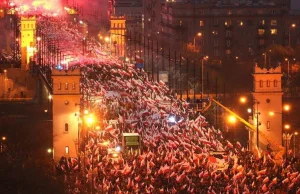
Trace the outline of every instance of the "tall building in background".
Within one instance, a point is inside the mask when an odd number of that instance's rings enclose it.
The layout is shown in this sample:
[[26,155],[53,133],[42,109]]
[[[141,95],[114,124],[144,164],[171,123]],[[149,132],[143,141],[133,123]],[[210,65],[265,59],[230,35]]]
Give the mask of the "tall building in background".
[[[240,59],[251,59],[262,54],[269,45],[276,44],[296,46],[300,43],[299,33],[300,25],[300,14],[290,14],[290,1],[273,0],[265,1],[262,0],[258,1],[253,0],[237,1],[230,0],[224,1],[207,1],[203,0],[189,1],[176,1],[168,0],[164,2],[149,0],[144,0],[144,9],[145,35],[155,37],[171,48],[178,48],[178,43],[190,43],[200,50],[200,54],[203,56],[207,55],[216,61]],[[296,24],[296,28],[291,28],[291,24]],[[201,36],[197,35],[201,32]]]
[[127,33],[132,32],[143,33],[144,25],[143,26],[144,17],[143,8],[143,4],[142,0],[116,0],[112,2],[113,9],[112,14],[114,16],[125,16],[126,22],[126,27]]

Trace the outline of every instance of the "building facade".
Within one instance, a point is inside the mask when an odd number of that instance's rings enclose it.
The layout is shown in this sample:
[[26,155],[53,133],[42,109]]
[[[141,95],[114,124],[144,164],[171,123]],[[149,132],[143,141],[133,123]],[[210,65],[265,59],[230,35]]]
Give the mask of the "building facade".
[[[300,44],[299,31],[300,14],[290,12],[290,5],[289,1],[278,1],[275,0],[271,1],[195,1],[191,2],[185,1],[167,1],[161,4],[161,18],[155,18],[161,21],[155,30],[159,32],[159,39],[172,48],[180,42],[193,44],[200,52],[202,56],[208,55],[212,59],[217,60],[238,59],[250,59],[262,54],[269,45],[278,44],[288,46],[295,46]],[[151,14],[145,15],[145,24],[148,20],[152,20]],[[153,14],[157,16],[160,11],[158,7]],[[201,36],[196,36],[201,32]]]

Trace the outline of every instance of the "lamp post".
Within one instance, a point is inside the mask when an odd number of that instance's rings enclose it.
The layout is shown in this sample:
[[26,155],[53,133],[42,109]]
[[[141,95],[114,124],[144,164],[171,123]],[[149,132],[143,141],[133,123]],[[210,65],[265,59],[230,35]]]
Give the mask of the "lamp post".
[[285,151],[286,160],[287,162],[288,152],[288,141],[290,138],[287,132],[291,128],[289,124],[285,124],[284,126],[285,132],[285,139],[284,137],[285,141],[285,148],[286,146]]
[[295,25],[294,23],[290,25],[289,28],[288,34],[289,32],[288,36],[289,35],[288,39],[289,37],[289,47],[291,47],[291,29],[296,27],[296,23]]
[[199,32],[194,36],[193,43],[194,49],[194,53],[196,50],[196,46],[195,48],[196,45],[195,46],[196,41],[196,38],[197,36],[200,37],[203,35],[201,34],[203,33]]
[[1,139],[1,150],[0,150],[2,154],[3,150],[3,142],[6,141],[6,137],[4,135]]
[[201,109],[202,107],[203,101],[202,103],[203,98],[204,86],[204,60],[206,60],[210,57],[207,56],[204,56],[201,61]]
[[254,104],[256,104],[256,108],[255,112],[256,116],[256,138],[257,148],[259,148],[259,116],[260,112],[258,110],[258,105],[261,103],[255,99],[254,100]]
[[289,71],[290,67],[290,63],[288,58],[285,58],[285,61],[287,61],[288,69],[287,71],[288,77],[289,80],[289,75],[290,69]]
[[297,134],[298,136],[298,132],[294,132],[293,144],[295,145],[293,145],[294,149],[293,153],[294,155],[294,159],[296,156],[296,142],[295,144],[296,139],[295,141]]
[[233,115],[229,115],[228,118],[228,122],[232,124],[233,126],[233,130],[231,134],[232,134],[232,140],[236,139],[236,127],[235,129],[236,120],[237,120],[235,116]]

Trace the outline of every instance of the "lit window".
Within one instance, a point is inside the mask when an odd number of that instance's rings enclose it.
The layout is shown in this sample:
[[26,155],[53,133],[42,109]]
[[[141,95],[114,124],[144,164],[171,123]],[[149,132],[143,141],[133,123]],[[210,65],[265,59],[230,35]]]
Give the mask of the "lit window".
[[201,20],[200,22],[200,26],[204,26],[204,21]]
[[182,26],[182,21],[181,22],[180,20],[179,25]]
[[227,50],[224,52],[228,55],[232,54],[231,53],[231,50]]
[[277,29],[270,29],[271,35],[277,35]]
[[259,24],[260,22],[260,25],[265,25],[265,20],[260,20]]
[[65,154],[68,155],[69,153],[69,147],[67,145],[65,148]]
[[73,82],[72,87],[73,91],[75,88],[75,82]]
[[65,90],[68,90],[68,83],[65,83]]
[[61,90],[61,83],[59,81],[58,86],[58,90]]
[[277,20],[271,20],[270,24],[272,25],[270,26],[277,26]]
[[264,35],[265,31],[264,29],[258,29],[258,34],[260,35]]
[[278,83],[278,81],[276,80],[274,80],[274,87],[277,87]]
[[65,123],[65,132],[68,132],[68,123]]
[[267,87],[270,87],[270,82],[271,81],[267,80]]
[[263,81],[261,79],[259,85],[260,83],[260,87],[263,87]]
[[270,121],[267,121],[267,129],[270,129]]
[[231,26],[232,24],[231,20],[227,20],[226,22],[225,20],[225,26]]

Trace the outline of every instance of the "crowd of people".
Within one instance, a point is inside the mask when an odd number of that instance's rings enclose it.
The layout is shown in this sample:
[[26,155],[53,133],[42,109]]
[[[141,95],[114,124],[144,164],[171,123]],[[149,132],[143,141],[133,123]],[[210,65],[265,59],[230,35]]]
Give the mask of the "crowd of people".
[[[63,158],[56,168],[66,174],[83,171],[85,175],[84,181],[78,178],[74,180],[74,191],[81,192],[87,188],[97,193],[218,193],[300,193],[299,158],[290,158],[280,164],[275,162],[273,153],[260,151],[252,152],[243,148],[239,142],[230,142],[224,138],[221,129],[216,129],[207,122],[204,116],[196,112],[190,107],[188,102],[178,99],[176,94],[172,91],[162,82],[149,79],[143,69],[135,69],[134,65],[122,62],[110,56],[105,56],[103,51],[94,44],[89,44],[89,58],[85,56],[79,57],[79,53],[73,55],[78,57],[64,66],[69,70],[80,68],[82,76],[80,86],[84,101],[83,106],[93,112],[101,123],[99,123],[100,129],[83,130],[84,153],[81,164],[82,171],[75,159]],[[75,45],[81,44],[82,38],[77,30],[69,27],[66,22],[55,23],[51,20],[43,20],[45,29],[42,33],[46,35],[48,30],[51,36],[64,37],[60,46],[69,44],[72,39],[77,40]],[[122,136],[124,132],[131,133],[139,133],[141,140],[140,151],[135,151],[123,146],[118,159],[111,157],[102,150],[122,145]],[[115,121],[112,125],[110,121]]]
[[[223,137],[222,131],[211,126],[202,115],[190,108],[187,102],[176,98],[164,83],[149,81],[145,72],[141,69],[136,71],[133,66],[110,60],[112,62],[104,62],[92,65],[75,65],[71,68],[81,68],[83,73],[82,84],[83,93],[90,96],[101,97],[101,104],[96,101],[87,104],[98,118],[102,120],[100,130],[92,130],[88,131],[85,153],[84,168],[88,187],[100,193],[231,193],[300,193],[300,163],[298,158],[290,158],[279,165],[274,161],[274,154],[270,152],[264,152],[258,151],[254,153],[243,148],[239,142],[230,142]],[[134,152],[123,147],[122,156],[116,160],[101,152],[104,142],[110,141],[109,147],[114,148],[122,144],[121,138],[123,132],[134,132],[139,134],[142,140],[141,153]],[[109,124],[109,120],[118,121],[116,125]],[[170,121],[171,116],[175,116],[174,120]]]

